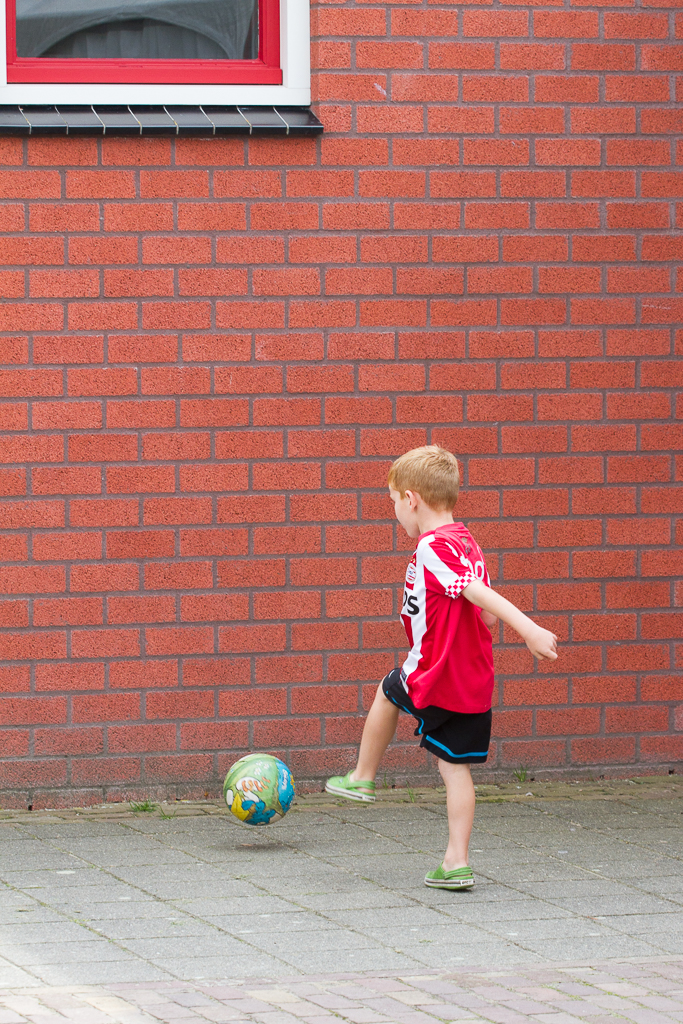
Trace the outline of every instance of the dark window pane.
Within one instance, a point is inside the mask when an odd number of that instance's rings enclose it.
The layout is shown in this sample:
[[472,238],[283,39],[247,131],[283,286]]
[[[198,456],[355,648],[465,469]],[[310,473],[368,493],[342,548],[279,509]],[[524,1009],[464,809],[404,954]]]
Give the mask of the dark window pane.
[[258,0],[17,0],[17,53],[18,57],[168,59],[252,59],[258,57]]

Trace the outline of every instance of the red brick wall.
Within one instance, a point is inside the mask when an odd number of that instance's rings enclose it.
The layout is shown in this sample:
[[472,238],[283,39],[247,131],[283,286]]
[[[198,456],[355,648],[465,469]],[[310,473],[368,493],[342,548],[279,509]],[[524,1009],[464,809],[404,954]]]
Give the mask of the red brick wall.
[[[682,756],[680,612],[683,520],[680,403],[683,297],[674,261],[683,253],[682,115],[683,17],[662,4],[596,6],[572,5],[324,4],[313,11],[314,94],[327,132],[320,140],[2,139],[1,355],[0,590],[0,772],[5,804],[114,799],[126,793],[211,792],[233,758],[252,746],[284,752],[300,780],[349,766],[374,681],[395,663],[403,639],[395,616],[408,543],[392,521],[383,487],[390,458],[428,440],[448,446],[463,459],[465,485],[459,511],[486,550],[494,583],[562,637],[561,659],[539,672],[512,634],[497,647],[498,687],[491,767],[507,775],[520,764],[551,770],[664,771]],[[428,767],[405,722],[386,768],[391,778],[424,777]]]

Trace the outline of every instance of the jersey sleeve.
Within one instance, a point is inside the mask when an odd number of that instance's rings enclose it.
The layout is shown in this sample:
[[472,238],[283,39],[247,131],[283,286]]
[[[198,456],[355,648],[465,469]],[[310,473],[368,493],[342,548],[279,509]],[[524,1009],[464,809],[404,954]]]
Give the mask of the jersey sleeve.
[[461,594],[464,588],[477,579],[473,571],[471,562],[452,545],[445,540],[435,539],[425,545],[424,556],[425,584],[427,589],[457,599]]

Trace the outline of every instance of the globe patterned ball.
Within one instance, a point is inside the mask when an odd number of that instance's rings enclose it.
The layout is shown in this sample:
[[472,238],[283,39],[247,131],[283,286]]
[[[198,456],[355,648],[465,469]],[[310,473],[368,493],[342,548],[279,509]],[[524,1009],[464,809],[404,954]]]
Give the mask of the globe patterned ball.
[[266,825],[284,816],[290,808],[295,795],[294,780],[288,768],[282,761],[270,754],[253,753],[241,758],[229,769],[224,782],[223,793],[225,801],[232,813],[242,822],[252,825]]

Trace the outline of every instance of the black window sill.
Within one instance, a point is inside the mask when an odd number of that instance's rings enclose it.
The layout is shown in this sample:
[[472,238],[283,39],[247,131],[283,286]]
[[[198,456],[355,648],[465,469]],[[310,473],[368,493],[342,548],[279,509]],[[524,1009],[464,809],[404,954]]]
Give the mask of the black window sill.
[[178,106],[109,106],[105,105],[11,106],[0,106],[0,135],[128,135],[173,135],[184,136],[269,135],[314,136],[323,132],[323,126],[308,107]]

